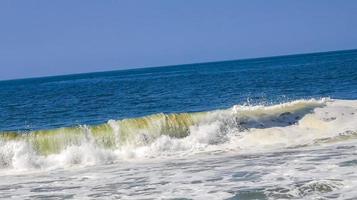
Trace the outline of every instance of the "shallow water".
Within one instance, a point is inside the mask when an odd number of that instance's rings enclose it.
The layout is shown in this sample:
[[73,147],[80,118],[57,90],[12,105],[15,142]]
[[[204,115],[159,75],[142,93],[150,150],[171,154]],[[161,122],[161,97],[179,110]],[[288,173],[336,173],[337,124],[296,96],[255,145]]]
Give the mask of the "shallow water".
[[0,196],[4,199],[12,198],[19,199],[43,199],[54,198],[65,199],[69,198],[84,199],[167,199],[263,199],[291,198],[296,199],[329,198],[353,199],[357,196],[356,189],[357,179],[355,171],[357,164],[356,158],[357,152],[356,140],[345,143],[341,143],[310,148],[305,148],[250,154],[239,154],[235,152],[221,153],[214,155],[204,154],[182,158],[160,159],[132,162],[121,162],[104,165],[53,171],[5,175],[1,175]]

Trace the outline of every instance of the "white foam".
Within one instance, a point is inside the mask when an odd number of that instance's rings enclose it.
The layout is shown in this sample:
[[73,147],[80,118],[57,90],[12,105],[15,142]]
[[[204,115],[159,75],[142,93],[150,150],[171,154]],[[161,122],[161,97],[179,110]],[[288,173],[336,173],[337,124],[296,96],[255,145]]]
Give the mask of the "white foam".
[[[357,131],[357,101],[333,100],[328,99],[316,100],[301,100],[273,106],[235,106],[231,109],[211,112],[201,122],[190,127],[188,136],[183,138],[174,138],[164,135],[157,138],[152,142],[142,145],[125,144],[114,149],[104,149],[98,146],[91,140],[89,130],[87,140],[79,145],[69,146],[59,153],[46,156],[37,154],[26,141],[3,141],[0,147],[0,167],[4,170],[9,169],[16,170],[64,168],[76,166],[83,166],[117,162],[124,160],[170,157],[183,157],[199,153],[217,151],[258,152],[296,146],[313,145],[320,139],[333,138],[347,132],[352,133]],[[107,122],[113,129],[116,140],[120,140],[120,127],[113,121]]]

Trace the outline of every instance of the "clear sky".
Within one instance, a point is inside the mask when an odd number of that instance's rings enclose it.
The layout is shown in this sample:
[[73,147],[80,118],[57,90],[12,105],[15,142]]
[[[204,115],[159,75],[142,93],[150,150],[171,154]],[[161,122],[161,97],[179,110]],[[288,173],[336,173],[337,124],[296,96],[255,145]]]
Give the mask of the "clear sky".
[[357,0],[351,0],[250,0],[243,1],[233,0],[194,0],[190,1],[180,0],[160,0],[141,1],[107,0],[0,0],[0,79],[8,79],[121,69],[137,67],[170,65],[177,64],[214,61],[278,55],[348,49],[357,48]]

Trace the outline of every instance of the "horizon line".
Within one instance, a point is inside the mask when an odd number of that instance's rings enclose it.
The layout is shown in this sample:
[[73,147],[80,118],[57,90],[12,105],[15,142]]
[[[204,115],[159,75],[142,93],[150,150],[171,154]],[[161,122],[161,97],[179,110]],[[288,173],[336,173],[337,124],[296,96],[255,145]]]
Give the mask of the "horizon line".
[[76,73],[62,74],[43,76],[39,76],[20,78],[1,79],[0,82],[15,81],[28,80],[37,79],[52,78],[59,77],[74,76],[78,76],[90,74],[103,73],[113,72],[124,71],[138,70],[142,69],[161,68],[179,66],[196,65],[200,65],[204,64],[228,62],[245,61],[250,61],[262,59],[273,58],[279,58],[295,56],[311,55],[315,54],[328,53],[340,52],[347,51],[345,52],[352,51],[357,51],[357,47],[353,49],[333,50],[317,52],[300,53],[290,54],[283,54],[270,56],[254,57],[242,58],[226,60],[221,60],[205,61],[192,63],[172,64],[168,65],[150,66],[140,66],[136,67],[119,69],[100,71],[84,72]]

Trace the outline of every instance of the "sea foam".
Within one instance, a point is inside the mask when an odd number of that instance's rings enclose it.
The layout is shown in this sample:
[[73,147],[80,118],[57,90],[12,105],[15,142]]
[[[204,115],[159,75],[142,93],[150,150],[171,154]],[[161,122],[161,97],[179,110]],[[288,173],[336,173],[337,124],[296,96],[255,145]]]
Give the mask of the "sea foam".
[[284,148],[291,148],[304,146],[319,145],[357,138],[357,101],[325,99],[312,99],[308,100],[300,100],[269,106],[257,105],[259,106],[237,105],[228,109],[194,113],[164,114],[157,114],[138,118],[108,121],[108,123],[96,126],[83,126],[50,130],[43,130],[26,133],[17,133],[11,132],[1,133],[0,140],[0,167],[2,171],[11,170],[45,169],[64,168],[74,166],[82,166],[118,162],[124,160],[179,157],[183,157],[199,153],[205,153],[221,151],[251,152],[257,151],[261,152]]

